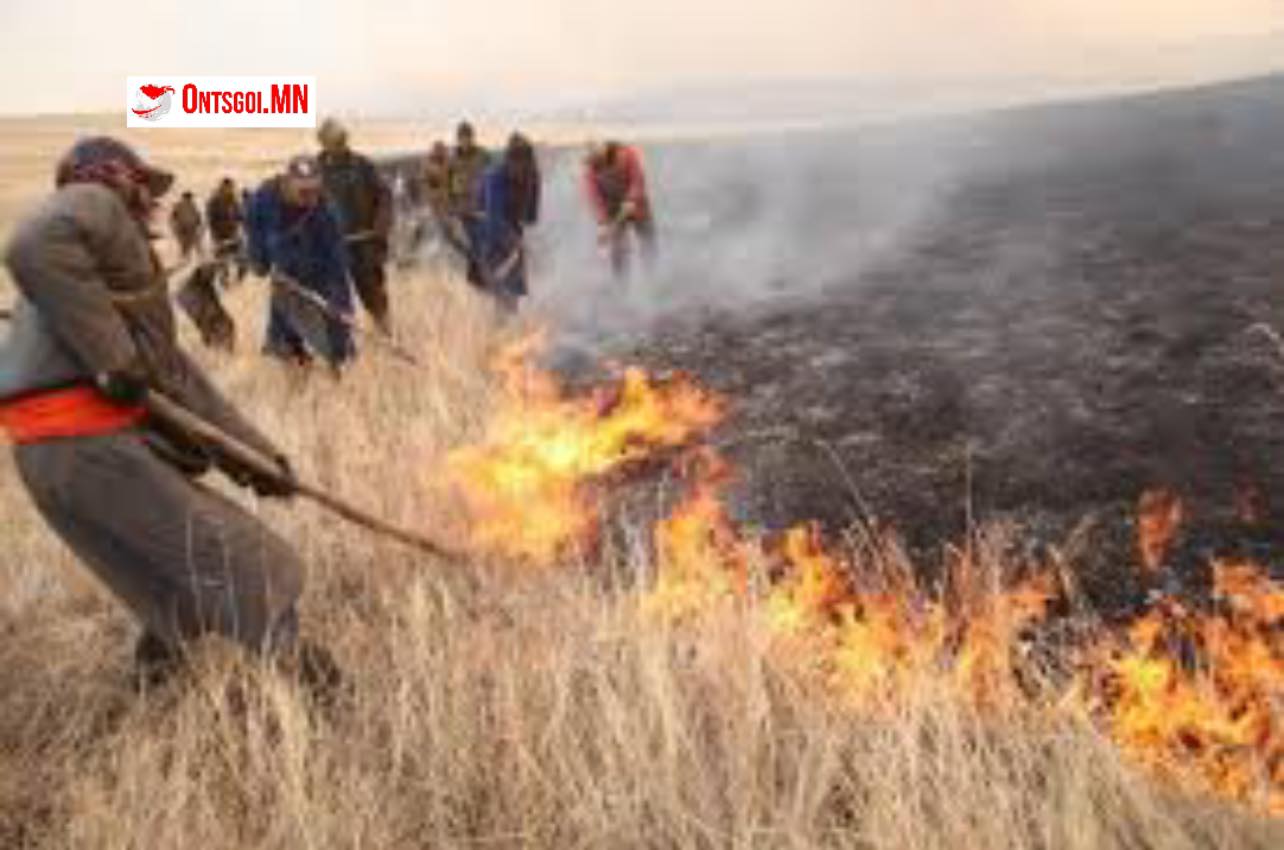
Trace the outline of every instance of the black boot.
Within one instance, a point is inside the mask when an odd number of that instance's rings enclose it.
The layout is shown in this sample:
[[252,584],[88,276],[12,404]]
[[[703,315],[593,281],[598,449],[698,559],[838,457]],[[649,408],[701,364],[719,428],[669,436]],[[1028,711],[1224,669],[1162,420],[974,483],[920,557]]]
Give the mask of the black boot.
[[275,659],[281,672],[297,681],[303,688],[315,706],[327,710],[334,707],[344,683],[344,676],[341,669],[328,649],[321,645],[300,637],[297,609],[292,607],[285,611],[274,625],[265,648],[267,653]]
[[334,708],[345,682],[345,678],[340,667],[328,649],[321,645],[306,640],[299,643],[297,650],[297,667],[295,674],[315,705],[324,709]]
[[153,632],[145,630],[139,637],[134,650],[134,688],[141,693],[160,688],[172,679],[183,667],[185,659],[181,648],[169,643]]

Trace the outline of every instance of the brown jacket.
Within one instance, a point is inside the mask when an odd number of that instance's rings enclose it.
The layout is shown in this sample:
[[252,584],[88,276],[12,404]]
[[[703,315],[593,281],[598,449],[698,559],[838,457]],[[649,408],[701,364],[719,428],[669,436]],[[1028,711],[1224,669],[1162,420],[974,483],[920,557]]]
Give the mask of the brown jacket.
[[99,373],[126,369],[136,364],[145,369],[154,387],[246,442],[270,454],[277,453],[269,441],[250,425],[210,382],[195,363],[179,348],[167,282],[142,227],[115,193],[99,184],[73,184],[61,187],[17,227],[4,258],[21,295],[10,334],[0,346],[0,399],[43,389],[92,380]]
[[483,174],[490,161],[490,155],[486,149],[477,146],[466,152],[457,148],[452,152],[448,167],[448,195],[451,213],[456,216],[463,217],[480,214],[480,186]]
[[448,159],[429,156],[425,160],[420,177],[422,198],[432,212],[438,215],[447,215],[450,202],[450,164]]

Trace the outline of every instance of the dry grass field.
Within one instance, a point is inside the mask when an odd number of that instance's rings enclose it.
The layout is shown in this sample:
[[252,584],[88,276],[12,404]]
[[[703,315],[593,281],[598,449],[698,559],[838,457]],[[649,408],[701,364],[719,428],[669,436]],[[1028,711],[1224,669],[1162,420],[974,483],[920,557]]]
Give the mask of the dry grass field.
[[[0,848],[819,848],[1268,848],[1284,846],[1284,826],[1257,813],[1281,804],[1270,778],[1229,804],[1183,780],[1180,762],[1158,772],[1125,755],[1088,709],[1011,694],[1010,673],[978,697],[971,679],[940,664],[907,662],[889,686],[845,695],[813,661],[829,652],[774,620],[768,593],[709,603],[695,617],[659,615],[647,582],[608,580],[612,568],[644,577],[663,567],[663,553],[587,551],[536,567],[480,554],[465,567],[437,562],[344,524],[308,504],[247,503],[300,549],[311,571],[302,614],[306,633],[333,648],[349,683],[336,705],[317,709],[285,678],[216,643],[200,648],[189,676],[140,698],[129,685],[133,624],[38,521],[5,457],[0,471]],[[235,355],[199,354],[219,384],[291,455],[300,474],[405,525],[466,545],[459,497],[442,483],[452,450],[486,440],[506,396],[488,367],[500,349],[524,328],[500,325],[484,302],[448,273],[399,271],[392,283],[400,334],[425,364],[411,369],[371,348],[341,383],[286,373],[257,356],[265,290],[253,280],[229,294],[243,337]],[[202,194],[224,170],[244,179],[261,176],[306,139],[298,134],[155,134],[142,138],[151,155]],[[0,237],[48,185],[52,160],[71,138],[65,125],[10,121],[0,126]],[[991,529],[960,545],[980,587],[1024,570],[1004,529]],[[843,552],[855,567],[885,574],[912,572],[893,544]],[[991,615],[1000,624],[1017,616],[1006,608]]]

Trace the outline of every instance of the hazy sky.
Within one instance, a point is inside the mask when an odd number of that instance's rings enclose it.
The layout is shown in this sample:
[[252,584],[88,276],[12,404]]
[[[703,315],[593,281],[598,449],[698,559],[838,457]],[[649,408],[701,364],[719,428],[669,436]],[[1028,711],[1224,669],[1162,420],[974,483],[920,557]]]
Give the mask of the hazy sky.
[[315,73],[323,110],[372,104],[400,106],[435,97],[503,95],[546,103],[703,80],[874,74],[953,78],[1044,75],[1083,79],[1192,76],[1240,73],[1284,65],[1284,0],[737,0],[224,0],[0,0],[0,67],[8,84],[0,94],[0,112],[121,109],[123,79],[127,74]]

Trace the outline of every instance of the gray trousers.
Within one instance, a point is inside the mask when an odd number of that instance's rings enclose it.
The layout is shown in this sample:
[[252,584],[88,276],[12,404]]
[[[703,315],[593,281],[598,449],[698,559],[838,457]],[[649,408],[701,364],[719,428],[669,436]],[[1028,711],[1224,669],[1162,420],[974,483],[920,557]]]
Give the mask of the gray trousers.
[[303,566],[290,546],[252,515],[233,502],[193,482],[146,447],[141,431],[131,430],[103,436],[56,440],[14,448],[18,471],[39,512],[70,549],[133,611],[146,629],[172,646],[210,632],[228,636],[255,651],[269,651],[293,639],[294,607],[303,586]]

